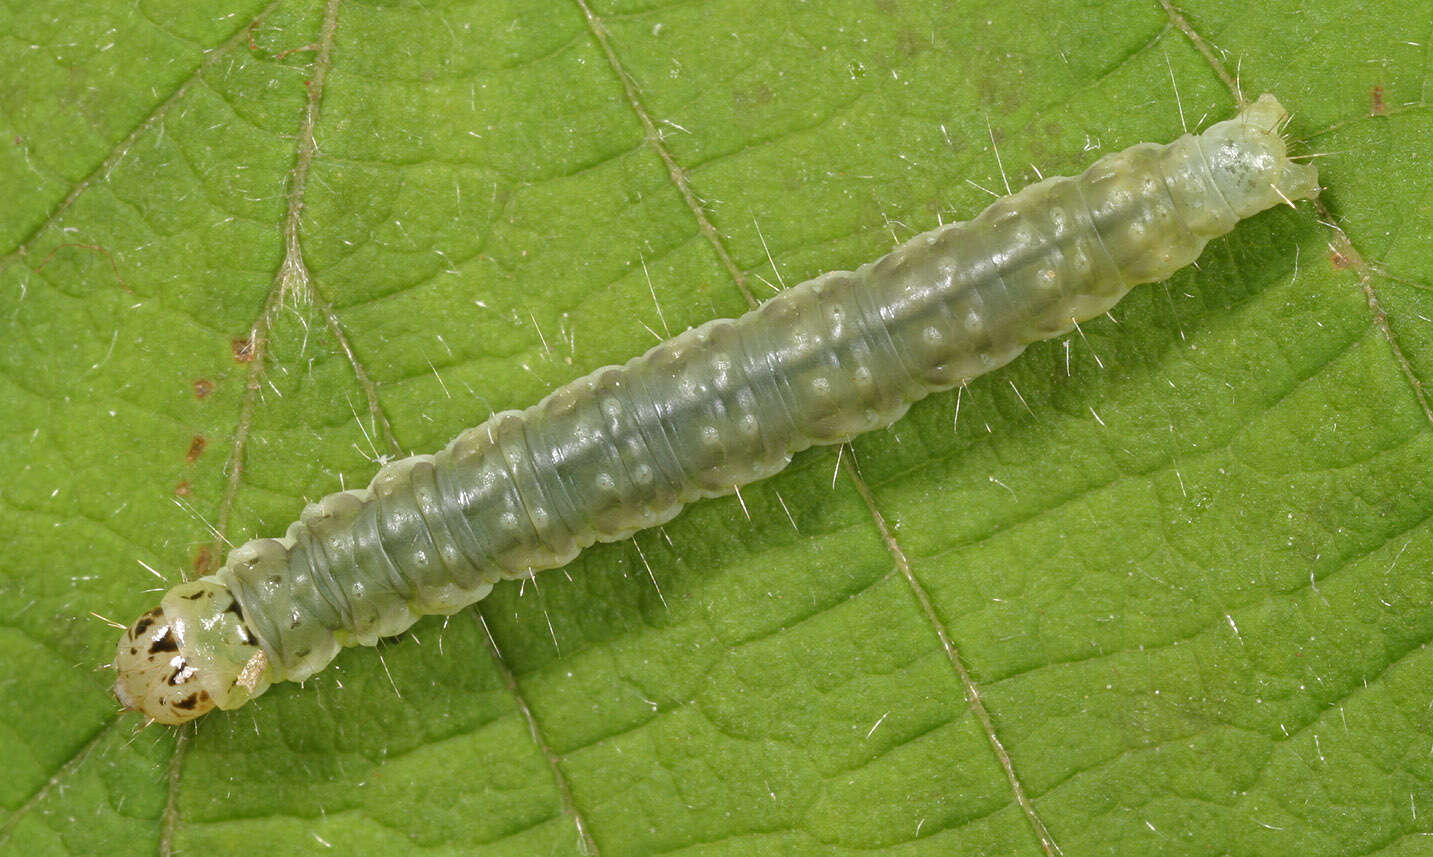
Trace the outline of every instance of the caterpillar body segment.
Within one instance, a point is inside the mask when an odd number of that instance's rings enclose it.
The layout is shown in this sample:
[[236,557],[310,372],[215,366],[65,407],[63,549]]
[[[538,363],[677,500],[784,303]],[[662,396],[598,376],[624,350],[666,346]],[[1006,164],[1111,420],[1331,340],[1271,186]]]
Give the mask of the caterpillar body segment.
[[972,220],[931,230],[857,270],[828,273],[783,292],[738,319],[718,319],[669,339],[621,366],[607,366],[561,387],[527,410],[503,412],[455,437],[442,451],[389,463],[366,488],[333,494],[307,507],[282,539],[257,539],[234,549],[216,574],[176,587],[127,631],[118,651],[116,693],[124,705],[163,723],[182,723],[213,707],[235,708],[279,681],[305,679],[326,666],[340,649],[400,633],[423,615],[454,613],[486,596],[496,582],[567,564],[584,548],[666,522],[693,500],[725,494],[782,470],[794,454],[813,445],[838,443],[898,420],[915,401],[1003,366],[1034,342],[1057,336],[1110,308],[1135,285],[1161,280],[1195,261],[1209,240],[1229,233],[1243,217],[1318,193],[1316,170],[1289,160],[1281,132],[1288,113],[1266,94],[1231,119],[1165,145],[1145,143],[1102,157],[1079,177],[1051,177],[997,201]]

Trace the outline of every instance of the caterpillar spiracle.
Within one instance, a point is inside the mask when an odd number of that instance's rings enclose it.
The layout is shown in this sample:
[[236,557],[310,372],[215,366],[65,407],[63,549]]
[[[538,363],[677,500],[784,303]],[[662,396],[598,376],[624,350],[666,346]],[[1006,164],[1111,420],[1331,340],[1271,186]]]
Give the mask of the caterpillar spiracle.
[[1080,176],[1048,178],[990,205],[974,219],[933,229],[854,271],[833,271],[785,291],[737,319],[717,319],[667,340],[622,366],[608,366],[560,387],[526,410],[502,412],[458,435],[441,451],[383,465],[367,488],[337,492],[307,506],[282,539],[255,539],[231,551],[217,573],[175,587],[126,631],[117,648],[115,693],[123,705],[164,724],[182,723],[215,708],[234,709],[281,681],[304,680],[325,667],[343,646],[374,645],[428,614],[451,614],[485,597],[496,582],[567,564],[586,546],[623,539],[670,519],[692,500],[723,495],[782,470],[796,452],[890,425],[925,395],[955,387],[1007,363],[1031,343],[1057,336],[1110,308],[1135,285],[1164,279],[1197,259],[1207,242],[1268,207],[1318,194],[1316,169],[1289,159],[1281,132],[1289,114],[1267,93],[1232,118],[1164,145],[1143,143],[1100,158]]

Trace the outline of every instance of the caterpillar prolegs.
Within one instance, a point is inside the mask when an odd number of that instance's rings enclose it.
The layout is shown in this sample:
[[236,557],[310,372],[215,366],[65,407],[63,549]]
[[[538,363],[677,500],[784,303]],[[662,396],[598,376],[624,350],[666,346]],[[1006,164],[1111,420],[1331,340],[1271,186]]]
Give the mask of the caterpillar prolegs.
[[1288,113],[1266,94],[1232,118],[1166,145],[1143,143],[1099,159],[1080,176],[1049,178],[997,201],[973,219],[926,232],[856,271],[833,271],[785,291],[740,318],[715,320],[672,338],[621,366],[607,366],[561,387],[527,410],[503,412],[462,433],[435,455],[414,456],[383,466],[367,488],[336,493],[308,506],[282,539],[257,539],[233,550],[217,573],[173,588],[126,632],[118,647],[116,694],[124,706],[165,724],[185,722],[213,708],[235,709],[279,681],[305,679],[326,666],[343,646],[368,645],[405,630],[424,614],[451,614],[485,597],[497,581],[563,565],[595,542],[615,541],[673,518],[689,501],[726,494],[782,469],[796,452],[892,424],[917,400],[1003,366],[1033,342],[1057,336],[1110,308],[1135,285],[1161,280],[1195,261],[1208,241],[1231,231],[1241,218],[1318,192],[1316,169],[1289,160],[1281,132]]

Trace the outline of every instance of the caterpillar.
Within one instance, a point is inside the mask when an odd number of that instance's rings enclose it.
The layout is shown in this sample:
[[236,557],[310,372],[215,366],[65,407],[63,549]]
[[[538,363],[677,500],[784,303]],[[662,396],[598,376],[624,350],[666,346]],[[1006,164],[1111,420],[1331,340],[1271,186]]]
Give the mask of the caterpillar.
[[1031,343],[1065,334],[1080,321],[1105,313],[1135,285],[1162,280],[1195,261],[1209,240],[1231,232],[1239,221],[1276,205],[1318,195],[1317,170],[1289,159],[1282,131],[1289,114],[1267,93],[1229,119],[1166,144],[1143,143],[1102,157],[1078,177],[1051,177],[995,202],[973,219],[928,231],[854,271],[833,271],[789,289],[739,318],[714,320],[667,340],[623,365],[604,367],[556,389],[527,410],[502,412],[456,436],[441,452],[390,462],[366,488],[335,493],[307,506],[281,539],[256,539],[233,549],[218,572],[172,588],[125,632],[117,649],[115,694],[123,706],[164,724],[181,724],[214,708],[235,709],[280,681],[302,681],[325,667],[341,649],[399,634],[424,615],[454,613],[485,597],[497,582],[564,565],[593,543],[615,541],[672,519],[687,502],[722,495],[778,472],[802,449],[841,442],[897,421],[915,401],[1006,365]]

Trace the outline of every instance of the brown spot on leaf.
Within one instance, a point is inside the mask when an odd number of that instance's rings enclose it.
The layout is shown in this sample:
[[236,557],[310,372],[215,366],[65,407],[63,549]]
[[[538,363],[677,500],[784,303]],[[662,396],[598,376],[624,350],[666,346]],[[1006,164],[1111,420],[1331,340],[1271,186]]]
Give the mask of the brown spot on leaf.
[[1387,108],[1384,99],[1384,88],[1380,85],[1374,85],[1370,91],[1370,115],[1375,116],[1383,116],[1387,115]]
[[213,554],[209,547],[203,546],[198,549],[193,560],[193,569],[202,575],[213,571]]
[[232,340],[231,346],[236,362],[243,363],[247,363],[253,360],[255,353],[255,345],[252,337],[244,337]]
[[193,383],[193,388],[195,396],[201,400],[205,398],[213,392],[215,388],[215,383],[206,378],[198,378]]
[[1351,259],[1337,249],[1331,249],[1329,256],[1330,261],[1334,270],[1342,270],[1348,268],[1352,263]]
[[192,439],[188,450],[186,454],[186,461],[192,464],[202,455],[207,445],[207,440],[203,435],[195,434]]
[[189,481],[185,480],[175,484],[174,492],[176,496],[187,497],[191,495],[191,485]]

